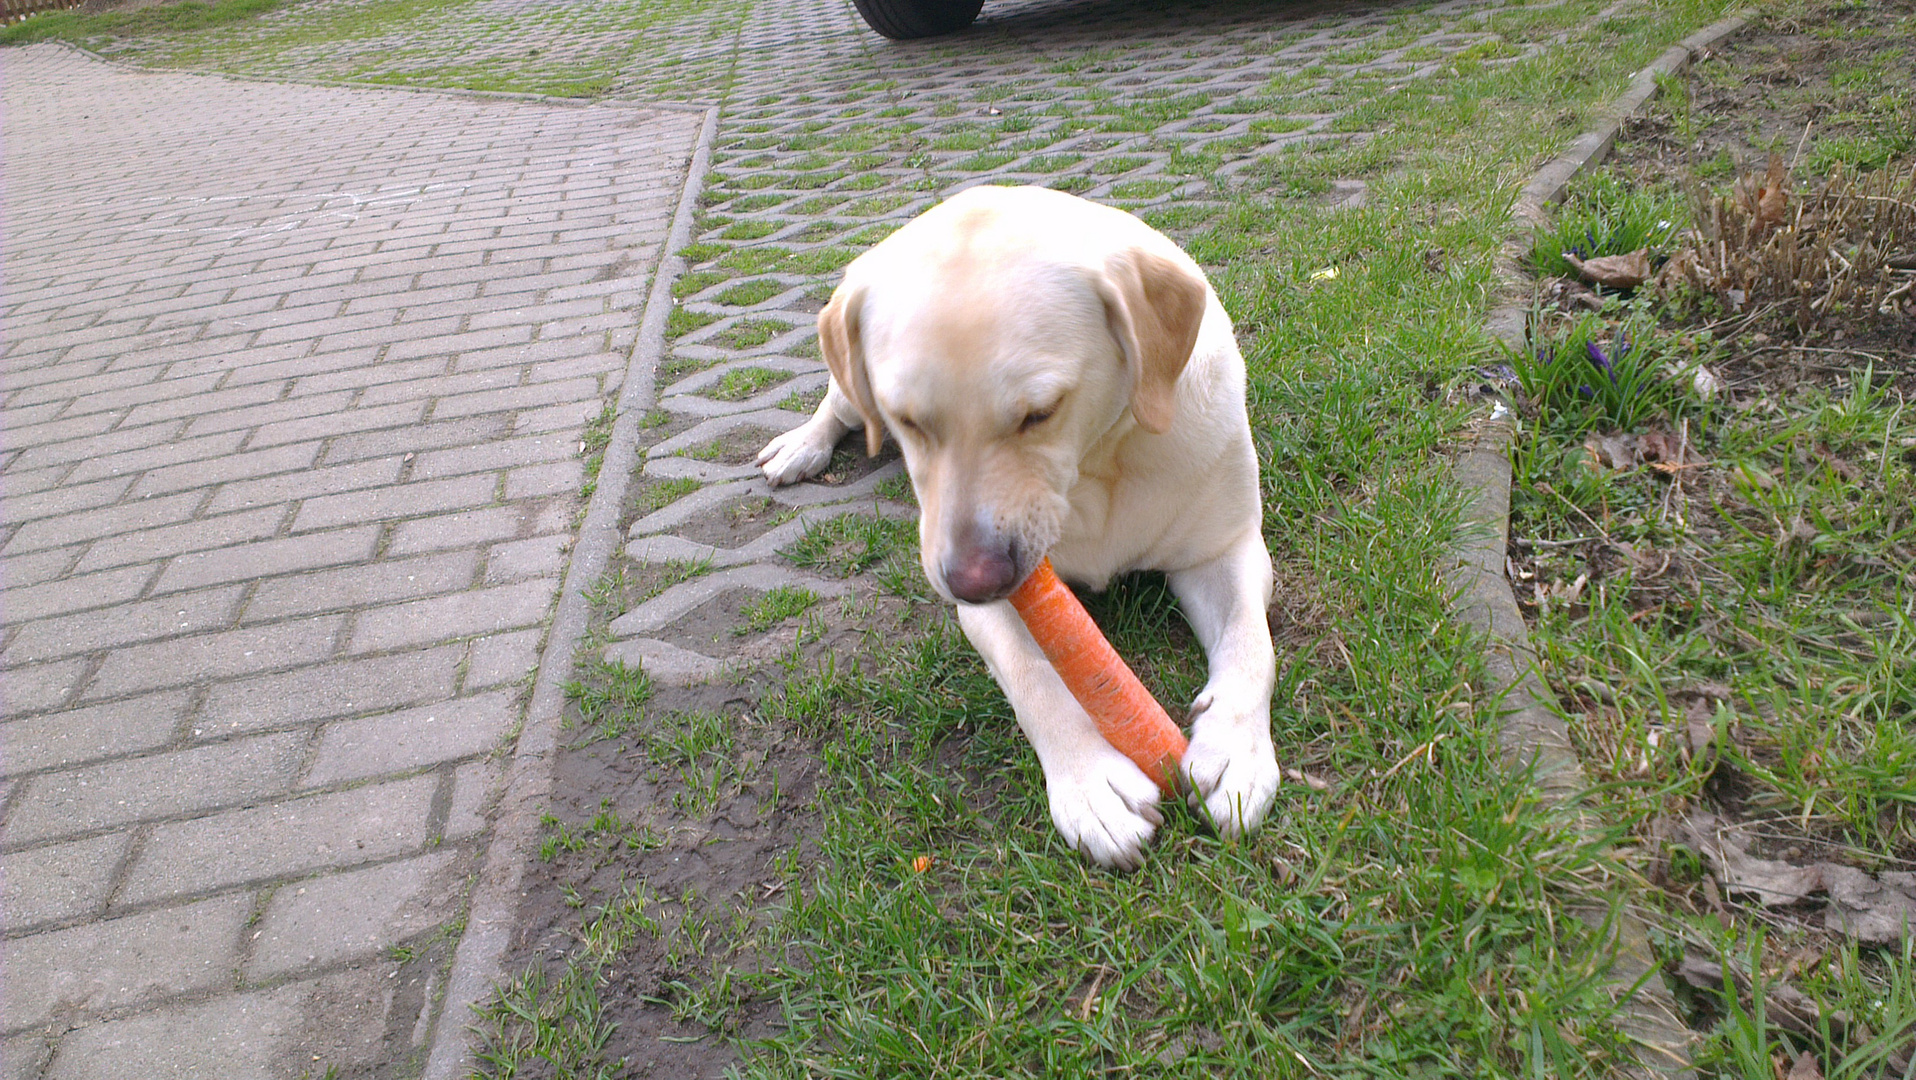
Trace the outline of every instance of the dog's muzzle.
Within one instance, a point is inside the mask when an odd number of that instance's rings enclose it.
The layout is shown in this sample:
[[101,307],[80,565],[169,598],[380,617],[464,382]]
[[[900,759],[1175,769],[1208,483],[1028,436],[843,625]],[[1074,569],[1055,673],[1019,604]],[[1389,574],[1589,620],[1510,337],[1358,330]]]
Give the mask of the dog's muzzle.
[[1022,580],[1013,542],[1007,540],[1001,543],[966,547],[947,557],[940,567],[948,590],[955,599],[969,603],[980,604],[1006,598]]

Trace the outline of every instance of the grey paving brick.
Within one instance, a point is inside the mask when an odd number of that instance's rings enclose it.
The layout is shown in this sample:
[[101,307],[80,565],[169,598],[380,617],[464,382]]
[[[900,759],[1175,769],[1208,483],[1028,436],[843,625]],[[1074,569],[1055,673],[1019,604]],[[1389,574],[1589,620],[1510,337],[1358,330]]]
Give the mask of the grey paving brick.
[[[129,384],[77,396],[68,407],[66,415],[75,416],[97,411],[125,409],[149,402],[196,396],[212,390],[220,381],[220,375],[208,373],[176,379],[153,379],[153,369],[139,369],[130,371],[110,373],[99,378]],[[116,355],[121,351],[112,345],[102,345]]]
[[39,1080],[52,1053],[54,1036],[47,1032],[32,1032],[0,1041],[0,1080]]
[[241,408],[273,401],[281,395],[282,381],[274,381],[186,395],[142,404],[129,410],[123,423],[129,427],[185,418],[230,412]]
[[133,865],[118,902],[129,905],[327,868],[359,865],[417,851],[427,838],[426,824],[438,777],[425,775],[156,826]]
[[536,340],[527,343],[498,348],[471,350],[461,353],[454,362],[452,370],[460,373],[495,368],[512,368],[523,369],[531,366],[534,372],[542,370],[549,361],[600,353],[604,349],[600,343],[588,338],[571,338],[552,340]]
[[140,691],[211,681],[255,672],[291,668],[330,657],[342,619],[334,616],[227,631],[120,649],[109,654],[85,694],[92,701]]
[[[603,399],[591,399],[522,412],[515,415],[512,435],[517,436],[539,435],[548,433],[578,431],[599,416],[604,406]],[[607,388],[608,393],[617,386],[615,382]]]
[[209,739],[306,724],[382,710],[446,700],[454,697],[454,679],[464,650],[459,646],[444,647],[360,660],[342,661],[283,673],[233,681],[213,687],[189,735]]
[[402,521],[395,528],[387,552],[391,557],[450,549],[471,547],[521,535],[526,521],[526,507],[519,505],[504,505]]
[[560,534],[549,534],[521,540],[495,544],[487,550],[486,583],[496,584],[536,577],[558,577],[563,573],[571,543],[570,537]]
[[244,437],[241,432],[221,432],[203,436],[180,439],[135,450],[90,453],[77,463],[67,482],[77,483],[102,477],[135,474],[172,465],[222,458],[238,449]]
[[[345,410],[351,402],[352,394],[348,390],[330,393],[289,398],[282,400],[277,398],[258,405],[196,415],[189,419],[188,434],[197,435],[219,431],[247,429]],[[256,433],[247,445],[253,449],[266,444],[260,441]]]
[[11,940],[0,946],[10,991],[0,998],[0,1030],[16,1031],[60,1018],[81,1019],[87,1013],[230,985],[238,961],[237,946],[241,927],[252,914],[253,897],[237,894]]
[[275,474],[308,469],[318,456],[321,446],[318,440],[246,452],[229,453],[213,459],[149,470],[141,477],[133,492],[136,498],[202,487],[227,481],[253,479]]
[[[447,447],[461,448],[445,456],[458,458],[467,447],[500,439],[509,427],[507,417],[494,415],[423,424],[394,430],[343,436],[331,440],[322,460],[326,465],[396,454],[417,453],[423,458],[431,455],[427,452]],[[480,471],[476,469],[463,469],[459,472]],[[415,465],[414,476],[420,475]]]
[[52,923],[67,921],[103,911],[115,872],[133,837],[129,831],[66,843],[57,843],[0,855],[0,911],[4,911],[6,932],[15,935]]
[[381,530],[376,524],[264,541],[182,556],[171,561],[153,589],[156,595],[223,582],[257,580],[299,571],[365,560],[373,557]]
[[209,517],[249,508],[276,505],[295,500],[320,497],[392,484],[398,481],[405,463],[402,456],[396,455],[341,465],[310,469],[302,472],[257,480],[224,483],[208,503],[205,512]]
[[83,1028],[66,1036],[44,1080],[302,1080],[336,1068],[343,1076],[368,1073],[381,1064],[388,1028],[395,1023],[391,978],[398,965],[371,964],[305,981],[196,1003],[176,1005]]
[[538,666],[540,646],[546,633],[541,628],[486,635],[473,641],[470,647],[470,657],[462,687],[467,692],[520,682]]
[[249,446],[267,446],[285,442],[415,425],[424,417],[425,401],[382,406],[364,406],[265,425],[256,430],[249,441]]
[[575,459],[558,461],[511,470],[505,477],[505,498],[516,501],[551,495],[576,495],[584,480],[584,461]]
[[8,558],[10,567],[17,554],[45,547],[70,545],[76,542],[153,528],[186,519],[192,514],[200,500],[198,496],[181,494],[168,497],[140,500],[90,511],[70,513],[53,520],[28,521],[10,539],[1,553]]
[[360,653],[427,644],[544,623],[560,583],[553,579],[538,580],[429,598],[367,611],[358,616],[348,652]]
[[[92,608],[123,603],[141,594],[155,575],[155,566],[143,564],[8,589],[0,593],[0,608],[9,624],[17,626],[39,618]],[[7,577],[11,579],[13,567],[9,564]]]
[[622,375],[628,364],[622,352],[598,351],[560,361],[541,364],[530,372],[530,380],[535,383],[577,377],[591,377],[602,383],[608,373]]
[[[522,377],[519,371],[490,369],[458,374],[442,374],[430,380],[388,381],[367,388],[360,399],[366,405],[408,402],[436,401],[443,397],[516,386]],[[475,415],[480,412],[502,410],[474,410],[464,415]],[[445,420],[458,417],[438,417],[434,419]]]
[[0,727],[0,777],[139,753],[165,745],[175,737],[189,701],[189,693],[178,690],[9,721]]
[[54,708],[67,699],[85,672],[88,663],[79,659],[74,659],[11,669],[6,672],[5,696],[0,701],[5,717],[14,717]]
[[496,478],[488,474],[477,474],[442,480],[397,484],[343,494],[310,499],[302,503],[292,526],[294,533],[354,522],[386,520],[459,508],[483,506],[493,501],[498,485]]
[[[74,568],[76,572],[85,572],[172,556],[265,538],[275,533],[285,514],[279,507],[264,507],[258,510],[244,511],[165,526],[124,533],[95,542]],[[198,497],[184,494],[176,497],[178,505],[189,505]],[[162,499],[156,498],[149,502],[159,503]]]
[[232,623],[242,591],[238,585],[132,603],[113,605],[78,613],[35,620],[19,626],[0,661],[8,667],[225,627]]
[[330,723],[321,730],[314,759],[303,778],[304,785],[321,786],[393,773],[462,759],[495,749],[520,715],[516,693],[497,691],[473,697],[464,697],[397,712]]
[[362,379],[358,373],[376,361],[379,344],[375,341],[353,345],[315,345],[299,342],[277,347],[288,355],[278,362],[250,364],[232,371],[225,385],[234,386],[256,382],[280,382],[293,379],[293,394],[323,392],[356,387]]
[[325,305],[327,314],[310,314],[290,324],[272,326],[261,330],[255,339],[257,344],[270,345],[279,342],[319,338],[323,336],[338,337],[357,332],[389,330],[393,325],[394,320],[392,312],[372,312],[343,316],[331,313],[337,306]]
[[479,561],[477,551],[466,550],[426,557],[398,559],[277,579],[262,583],[241,619],[245,623],[380,604],[466,589],[473,584]]
[[600,394],[597,378],[577,378],[440,398],[434,403],[433,414],[436,418],[446,418],[511,409],[532,408],[570,402],[597,401]]
[[21,454],[0,446],[0,474],[4,474],[6,488],[9,496],[13,496],[49,490],[58,486],[64,477],[70,473],[74,467],[71,463],[51,465],[31,470],[14,467]]
[[[28,588],[52,582],[65,576],[83,553],[84,547],[72,546],[42,549],[23,554],[0,554],[4,564],[0,579],[5,581],[9,592],[21,592]],[[0,542],[0,550],[8,545]]]
[[[7,441],[10,448],[21,449],[48,444],[55,444],[78,438],[98,435],[114,427],[121,417],[107,411],[87,415],[38,423],[29,422],[24,418],[16,424],[10,422],[7,432]],[[9,409],[9,418],[17,412]],[[51,406],[65,403],[47,403]],[[26,410],[16,410],[23,415]]]
[[376,954],[445,923],[456,914],[465,893],[456,851],[440,850],[417,857],[350,872],[305,880],[279,888],[264,911],[252,956],[242,972],[247,980],[265,980]]
[[8,845],[29,844],[134,822],[247,803],[290,790],[298,758],[309,741],[303,732],[286,732],[197,746],[33,776],[25,780],[8,816],[4,834]]
[[[578,433],[569,433],[505,439],[455,450],[434,450],[420,453],[414,463],[412,475],[417,478],[429,478],[500,469],[565,459],[577,453]],[[486,420],[504,420],[496,415]]]
[[118,502],[134,481],[129,476],[71,485],[66,485],[25,495],[10,493],[0,505],[0,522],[11,524],[42,518],[62,516]]
[[490,825],[489,816],[499,797],[505,774],[505,761],[496,755],[459,765],[454,771],[453,787],[443,839],[452,843],[484,834]]

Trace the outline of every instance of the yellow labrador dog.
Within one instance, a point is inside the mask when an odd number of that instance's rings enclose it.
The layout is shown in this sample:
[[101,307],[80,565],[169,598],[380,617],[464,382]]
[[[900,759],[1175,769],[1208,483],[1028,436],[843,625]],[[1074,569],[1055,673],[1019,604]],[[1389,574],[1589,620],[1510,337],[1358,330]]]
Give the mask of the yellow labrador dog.
[[1208,657],[1210,679],[1192,706],[1192,740],[1182,765],[1192,804],[1229,837],[1260,824],[1280,782],[1268,721],[1276,665],[1265,614],[1274,588],[1272,565],[1262,538],[1258,473],[1245,402],[1245,369],[1229,319],[1198,266],[1170,240],[1127,213],[1047,189],[987,187],[969,189],[920,216],[855,261],[819,318],[819,337],[832,377],[827,395],[810,421],[768,443],[757,459],[772,485],[792,484],[819,472],[844,434],[862,427],[872,454],[888,429],[898,441],[921,508],[922,566],[935,590],[957,604],[961,625],[1003,688],[1044,769],[1053,823],[1071,844],[1105,867],[1136,868],[1160,818],[1156,783],[1100,736],[1005,599],[1047,553],[1063,578],[1101,589],[1115,573],[1163,570]]

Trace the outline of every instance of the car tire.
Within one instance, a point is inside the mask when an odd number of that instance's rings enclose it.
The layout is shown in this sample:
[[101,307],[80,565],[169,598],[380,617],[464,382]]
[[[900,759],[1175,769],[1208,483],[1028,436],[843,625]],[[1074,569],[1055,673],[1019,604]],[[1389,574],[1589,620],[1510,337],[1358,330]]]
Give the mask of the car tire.
[[868,24],[881,35],[894,40],[908,40],[937,36],[962,30],[973,22],[981,9],[983,0],[853,0],[855,7]]

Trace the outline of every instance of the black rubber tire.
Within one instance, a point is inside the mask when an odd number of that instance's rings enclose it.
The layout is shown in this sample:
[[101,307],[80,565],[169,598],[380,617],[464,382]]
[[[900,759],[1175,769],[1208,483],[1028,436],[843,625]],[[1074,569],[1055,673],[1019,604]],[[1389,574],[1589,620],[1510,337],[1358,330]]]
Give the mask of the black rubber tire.
[[853,0],[855,7],[868,24],[881,35],[894,40],[909,40],[949,34],[965,28],[974,21],[982,7],[983,0]]

